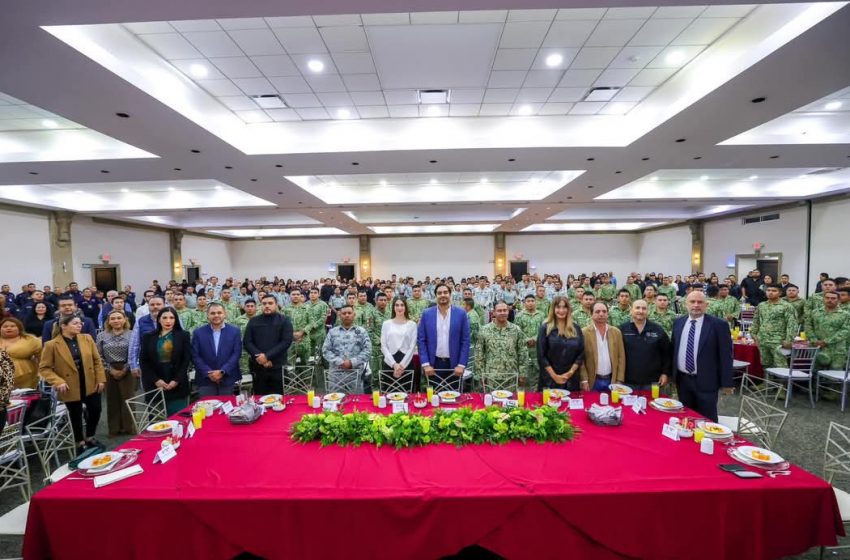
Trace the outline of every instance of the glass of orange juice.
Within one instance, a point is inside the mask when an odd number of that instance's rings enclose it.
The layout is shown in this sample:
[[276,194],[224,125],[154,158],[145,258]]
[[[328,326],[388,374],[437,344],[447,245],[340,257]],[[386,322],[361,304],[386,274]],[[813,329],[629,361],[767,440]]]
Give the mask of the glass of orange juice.
[[615,404],[619,403],[620,398],[619,400],[620,395],[618,391],[616,390],[612,390],[611,393],[611,401],[614,405]]
[[380,396],[380,391],[376,390],[375,389],[372,393],[373,406],[378,407]]
[[312,406],[313,400],[315,396],[315,392],[312,388],[307,391],[307,402],[308,406]]
[[544,406],[548,404],[550,396],[550,391],[548,388],[544,388],[542,395],[542,399],[543,403]]
[[426,389],[426,396],[429,403],[431,402],[434,392],[433,386],[429,385],[428,385]]
[[652,399],[656,399],[659,398],[660,394],[660,387],[659,383],[653,383],[651,386],[651,393]]
[[525,391],[523,390],[518,390],[517,393],[517,403],[519,407],[523,407],[525,403]]

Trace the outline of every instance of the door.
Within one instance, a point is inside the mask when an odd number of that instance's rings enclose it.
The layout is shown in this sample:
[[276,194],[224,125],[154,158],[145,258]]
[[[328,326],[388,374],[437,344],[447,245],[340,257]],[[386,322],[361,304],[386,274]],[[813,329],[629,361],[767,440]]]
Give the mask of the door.
[[187,281],[190,286],[194,286],[196,281],[200,276],[200,266],[189,266],[185,268],[187,276]]
[[513,279],[519,281],[523,275],[528,274],[528,261],[510,261],[510,274]]
[[355,265],[351,264],[337,264],[337,276],[343,280],[348,281],[355,279]]
[[770,275],[774,283],[779,283],[779,258],[758,258],[756,267],[761,273],[762,278],[766,275]]
[[119,285],[118,278],[118,265],[112,265],[110,266],[97,266],[92,268],[92,280],[95,287],[105,293],[110,290],[118,290]]

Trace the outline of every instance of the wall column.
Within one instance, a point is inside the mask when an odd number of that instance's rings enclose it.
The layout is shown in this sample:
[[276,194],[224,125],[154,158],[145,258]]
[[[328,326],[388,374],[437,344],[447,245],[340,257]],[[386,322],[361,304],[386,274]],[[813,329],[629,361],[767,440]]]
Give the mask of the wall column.
[[172,279],[179,282],[183,280],[184,275],[182,253],[182,242],[184,234],[184,230],[169,230],[170,252],[170,266]]
[[372,268],[370,235],[361,235],[359,238],[359,268],[358,275],[361,280],[372,276],[371,272]]
[[698,220],[688,222],[692,240],[691,259],[691,265],[692,273],[698,273],[702,271],[703,259],[703,241],[704,237],[703,232],[703,221]]
[[504,276],[507,272],[506,246],[505,239],[505,233],[495,233],[494,238],[494,275],[500,275]]
[[[50,253],[52,269],[52,279],[54,287],[59,286],[63,288],[74,281],[74,270],[71,234],[71,225],[73,218],[73,212],[51,212],[49,218]],[[83,284],[87,285],[88,281]]]

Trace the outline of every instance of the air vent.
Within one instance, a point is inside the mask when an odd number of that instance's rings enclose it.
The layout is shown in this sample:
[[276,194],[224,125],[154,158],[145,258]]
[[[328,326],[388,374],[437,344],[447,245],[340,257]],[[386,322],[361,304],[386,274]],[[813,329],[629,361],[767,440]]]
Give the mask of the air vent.
[[590,90],[583,100],[591,102],[605,102],[609,101],[618,93],[621,87],[595,87]]
[[449,103],[450,97],[450,90],[444,89],[430,89],[426,90],[418,90],[419,102],[422,104],[444,104]]
[[286,105],[280,96],[276,94],[263,94],[259,95],[250,96],[260,108],[269,109],[286,108]]
[[757,223],[779,220],[780,218],[780,213],[773,213],[760,216],[754,216],[742,218],[742,224],[747,225]]

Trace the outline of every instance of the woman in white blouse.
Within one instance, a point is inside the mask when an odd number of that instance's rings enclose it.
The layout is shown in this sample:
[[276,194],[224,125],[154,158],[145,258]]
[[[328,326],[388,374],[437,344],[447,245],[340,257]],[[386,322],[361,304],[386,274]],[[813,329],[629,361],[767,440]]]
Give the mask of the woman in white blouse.
[[381,333],[381,347],[384,364],[382,375],[392,376],[396,379],[400,378],[411,362],[415,349],[417,334],[417,327],[415,322],[410,319],[407,303],[404,299],[397,297],[393,300],[392,319],[383,323]]

